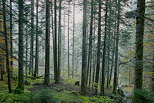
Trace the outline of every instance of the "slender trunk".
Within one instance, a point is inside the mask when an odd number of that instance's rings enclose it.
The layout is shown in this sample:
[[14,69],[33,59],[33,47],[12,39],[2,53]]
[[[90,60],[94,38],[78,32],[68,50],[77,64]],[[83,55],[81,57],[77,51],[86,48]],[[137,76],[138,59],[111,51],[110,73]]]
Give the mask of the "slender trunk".
[[11,87],[11,83],[10,70],[9,56],[8,42],[8,37],[6,23],[6,7],[5,9],[6,1],[4,0],[2,0],[3,4],[3,16],[4,30],[5,44],[5,49],[6,61],[6,65],[8,80],[8,90],[10,94],[12,91]]
[[[26,26],[26,36],[25,34],[26,42],[26,62],[25,67],[26,65],[25,70],[27,76],[28,73],[28,43],[29,45],[28,40],[28,33],[27,35],[28,31],[27,33],[28,26]],[[26,25],[27,25],[27,24],[26,23]]]
[[[107,74],[107,89],[109,87],[109,83],[110,73],[110,58],[111,46],[111,42],[110,44],[111,38],[111,18],[110,17],[112,16],[111,13],[111,7],[110,4],[108,8],[109,8],[109,21],[108,19],[109,25],[108,23],[109,27],[108,25],[109,30],[108,28],[109,33],[108,31],[109,34],[108,39],[108,66],[107,71],[108,69]],[[112,0],[109,0],[109,4],[111,1]]]
[[69,31],[70,27],[69,26],[70,14],[70,1],[69,1],[68,14],[68,78],[70,75],[70,68],[69,55]]
[[33,55],[34,49],[33,51],[34,45],[34,0],[31,0],[31,38],[30,51],[30,73],[28,73],[33,75]]
[[104,97],[104,87],[105,81],[105,77],[104,73],[106,65],[105,66],[106,62],[106,47],[107,33],[107,25],[108,11],[108,0],[106,0],[106,8],[105,13],[106,11],[105,16],[105,29],[104,40],[103,47],[104,45],[103,50],[102,64],[102,80],[101,87],[101,91],[100,95],[102,96],[103,95]]
[[46,0],[46,33],[45,48],[45,72],[44,85],[49,86],[50,84],[50,7],[49,0]]
[[116,37],[115,40],[116,38],[115,44],[116,42],[115,46],[116,44],[115,49],[115,63],[114,74],[113,87],[113,93],[116,94],[118,82],[118,78],[117,74],[118,68],[118,52],[119,40],[119,36],[120,32],[119,32],[120,18],[120,13],[121,3],[120,5],[121,0],[118,0],[117,11],[118,9],[117,20],[117,27],[116,31],[117,29],[116,33]]
[[[93,43],[92,47],[93,45],[92,49],[93,47],[92,54],[92,58],[93,56],[92,61],[92,66],[93,70],[92,75],[92,89],[94,89],[95,75],[95,70],[96,72],[95,68],[96,70],[95,66],[96,68],[96,62],[95,64],[96,59],[97,59],[95,55],[96,55],[95,43],[96,39],[95,35],[96,29],[95,30],[96,26],[95,23],[96,25],[96,19],[93,20],[94,24],[93,22],[94,26],[94,28],[93,32],[94,30],[93,35],[94,33],[93,37],[94,39],[93,38]],[[95,18],[96,15],[95,14],[93,18]],[[95,9],[96,8],[92,9],[95,10]],[[95,6],[94,5],[94,7],[95,7]]]
[[74,52],[75,54],[74,49],[74,44],[75,40],[74,42],[75,37],[74,39],[75,31],[75,2],[74,0],[73,9],[73,45],[72,58],[72,79],[74,75]]
[[58,0],[54,0],[54,22],[55,26],[54,30],[55,28],[54,33],[54,75],[55,83],[58,83],[58,79],[57,76],[58,78],[57,72],[58,74],[57,60],[57,3],[56,5],[57,1]]
[[[113,45],[112,49],[113,47],[112,54],[112,60],[110,72],[109,83],[110,85],[111,83],[112,76],[113,72],[114,62],[115,58],[114,60],[115,56],[115,42],[116,38],[115,40],[116,36],[116,30],[115,30],[113,34],[113,38],[112,36],[113,41]],[[115,29],[116,29],[117,23],[116,24],[117,17],[116,19],[117,16],[116,11],[114,15],[115,15]]]
[[96,82],[95,87],[95,95],[97,95],[98,85],[99,78],[100,64],[101,50],[101,13],[102,1],[101,0],[97,1],[99,2],[99,8],[98,21],[98,37],[97,50],[97,62],[96,71],[95,84]]
[[23,13],[23,7],[24,1],[22,0],[18,0],[19,6],[19,45],[18,60],[18,87],[22,92],[24,89],[24,72],[23,67],[24,63],[23,56],[24,49],[23,40],[23,19],[22,19],[24,14]]
[[10,72],[11,74],[9,75],[12,75],[13,69],[13,41],[12,28],[13,24],[12,26],[12,0],[10,0],[10,48],[11,46],[10,51],[10,60],[11,58],[10,65]]
[[[93,32],[93,2],[94,4],[93,0],[91,2],[91,15],[90,19],[91,17],[90,24],[90,31],[89,44],[89,50],[88,57],[88,61],[87,65],[88,63],[87,72],[87,76],[86,79],[87,77],[86,85],[88,85],[88,76],[90,78],[91,76],[91,70],[90,66],[91,62],[92,50],[92,38],[93,34],[92,36]],[[89,71],[90,71],[90,72],[89,73]],[[90,75],[89,76],[89,74],[90,74]],[[89,79],[89,80],[90,80],[90,79]]]
[[87,0],[83,0],[83,30],[82,45],[82,69],[81,84],[81,94],[84,95],[86,94],[86,73],[87,59],[87,48],[86,44],[87,42],[86,41],[87,37],[86,36],[87,22]]
[[58,32],[59,30],[58,35],[58,67],[57,74],[58,78],[57,76],[58,80],[59,83],[60,77],[61,63],[61,10],[62,6],[61,8],[62,4],[61,6],[62,0],[59,0],[59,25]]
[[114,40],[113,43],[114,41],[113,46],[112,57],[112,61],[111,66],[109,79],[109,84],[108,85],[112,84],[111,83],[112,76],[113,72],[114,63],[115,51],[115,38]]
[[35,59],[35,66],[34,77],[36,78],[38,76],[38,72],[39,66],[38,67],[39,54],[39,48],[38,44],[39,40],[38,35],[38,2],[40,1],[36,0],[36,45],[35,54],[36,52]]
[[62,66],[63,64],[62,68],[63,66],[63,73],[64,75],[65,65],[65,26],[66,28],[65,22],[66,24],[65,17],[65,9],[64,12],[64,18],[63,22],[64,20],[63,33],[63,59],[61,60],[63,60],[62,64],[63,62]]

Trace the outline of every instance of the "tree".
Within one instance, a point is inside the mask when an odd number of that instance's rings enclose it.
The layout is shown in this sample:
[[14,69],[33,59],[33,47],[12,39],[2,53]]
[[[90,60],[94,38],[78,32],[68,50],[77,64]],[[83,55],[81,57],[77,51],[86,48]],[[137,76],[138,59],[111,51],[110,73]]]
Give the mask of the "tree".
[[[137,3],[137,9],[136,24],[136,46],[135,61],[135,78],[134,78],[135,80],[134,89],[142,89],[142,85],[143,79],[142,80],[143,74],[143,44],[144,28],[144,22],[145,6],[145,0],[138,0]],[[136,92],[134,92],[135,98],[137,98],[137,96]]]
[[68,78],[70,75],[70,63],[69,58],[70,60],[69,47],[69,43],[70,45],[69,41],[70,29],[70,22],[69,24],[70,20],[70,0],[67,2],[69,3],[68,6]]
[[24,49],[22,48],[24,48],[23,41],[23,15],[24,17],[23,12],[23,7],[24,1],[22,0],[18,0],[19,6],[19,45],[18,60],[18,87],[21,91],[24,90],[24,72],[23,67],[24,63],[23,58],[23,53]]
[[86,42],[87,44],[86,39],[87,39],[86,36],[87,22],[87,0],[83,0],[83,30],[82,45],[82,69],[81,84],[81,94],[84,95],[86,94],[86,69],[87,67],[86,68],[87,62],[87,51]]
[[107,32],[107,24],[108,20],[107,22],[108,14],[108,0],[106,0],[106,4],[105,15],[105,29],[104,40],[103,47],[104,45],[103,50],[102,64],[102,80],[101,87],[101,91],[102,92],[99,94],[104,96],[104,88],[105,78],[104,74],[105,68],[106,64],[105,66],[106,60],[106,46]]
[[57,59],[57,3],[56,5],[57,1],[58,0],[54,0],[54,26],[55,24],[54,33],[54,75],[55,83],[58,83],[58,74],[57,76],[58,72]]
[[46,0],[46,32],[45,47],[45,74],[44,81],[44,85],[49,86],[50,84],[50,7],[49,0]]
[[58,32],[59,30],[58,35],[58,64],[57,77],[58,75],[57,79],[58,81],[57,82],[61,81],[60,80],[60,76],[61,64],[61,32],[62,34],[61,29],[61,7],[62,9],[61,5],[62,7],[61,3],[62,5],[62,0],[59,0],[59,25]]
[[88,75],[89,77],[89,84],[90,86],[91,78],[91,69],[92,55],[92,43],[93,29],[93,17],[94,13],[93,9],[94,5],[94,1],[92,0],[91,3],[91,11],[90,24],[90,31],[89,44],[89,48],[88,57],[88,61],[87,65],[88,63],[87,70],[87,81],[86,85],[88,82]]
[[98,36],[97,49],[97,61],[96,59],[97,63],[96,68],[95,83],[96,87],[95,90],[95,95],[97,95],[98,85],[99,78],[100,64],[101,50],[101,13],[102,1],[101,0],[97,1],[99,2],[99,8],[98,21]]
[[[13,28],[12,21],[12,15],[13,17],[12,10],[12,0],[10,0],[10,48],[11,46],[10,51],[10,60],[11,58],[10,65],[10,72],[14,71],[13,70],[13,36],[12,33],[13,35],[12,30],[12,26]],[[10,75],[11,75],[11,74],[10,73]]]
[[1,1],[3,2],[3,16],[4,30],[5,44],[5,48],[6,62],[6,67],[8,75],[7,74],[8,78],[8,88],[10,94],[12,91],[11,87],[11,83],[10,70],[9,56],[8,40],[8,37],[6,23],[6,11],[5,7],[6,5],[6,1],[5,0]]
[[38,55],[39,51],[39,47],[38,44],[39,40],[38,35],[38,0],[36,0],[36,48],[35,52],[36,52],[35,62],[35,66],[34,77],[36,78],[38,76],[38,72],[39,66],[38,67],[39,54]]
[[74,35],[75,37],[75,2],[74,0],[73,7],[73,43],[72,48],[73,46],[72,55],[72,79],[74,75],[74,62],[75,64],[74,58],[75,50],[74,45],[75,39]]
[[121,3],[120,5],[121,0],[118,0],[117,11],[118,9],[117,18],[117,23],[116,27],[117,25],[116,30],[116,35],[115,46],[116,44],[115,49],[115,63],[114,72],[114,76],[113,89],[113,93],[116,94],[116,91],[118,83],[117,78],[118,80],[117,76],[118,62],[118,48],[119,44],[118,46],[119,42],[119,36],[120,32],[119,32],[120,18],[120,11]]
[[31,37],[30,50],[30,67],[29,71],[30,69],[29,74],[30,74],[34,75],[33,71],[33,67],[34,63],[33,64],[34,60],[33,58],[34,46],[34,0],[31,0]]

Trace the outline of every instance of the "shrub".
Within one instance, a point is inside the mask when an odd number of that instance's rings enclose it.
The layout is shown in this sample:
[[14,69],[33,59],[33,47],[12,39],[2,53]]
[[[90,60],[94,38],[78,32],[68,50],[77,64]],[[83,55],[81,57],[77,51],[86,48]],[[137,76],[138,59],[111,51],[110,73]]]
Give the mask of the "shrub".
[[[146,103],[154,103],[154,92],[149,92],[144,90],[138,89],[137,89],[134,91],[136,95],[136,98],[135,97],[133,101],[136,101]],[[137,97],[139,99],[136,99]]]
[[28,101],[28,99],[29,93],[17,94],[12,93],[8,93],[4,91],[2,92],[0,92],[0,103],[27,103]]
[[111,103],[111,99],[110,98],[101,96],[102,97],[89,97],[81,96],[81,100],[82,99],[84,103]]
[[49,89],[44,89],[42,90],[41,90],[33,94],[31,94],[30,98],[30,102],[33,103],[55,103],[59,100],[56,100],[53,96],[52,91]]

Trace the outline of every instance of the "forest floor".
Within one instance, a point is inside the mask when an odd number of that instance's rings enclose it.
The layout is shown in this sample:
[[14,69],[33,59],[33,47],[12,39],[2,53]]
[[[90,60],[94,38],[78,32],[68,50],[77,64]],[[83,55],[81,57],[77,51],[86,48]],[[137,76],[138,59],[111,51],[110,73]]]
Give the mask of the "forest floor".
[[[25,93],[28,93],[27,99],[28,98],[33,95],[32,99],[33,98],[34,99],[36,98],[35,102],[36,100],[37,102],[37,98],[47,98],[49,96],[51,97],[52,94],[52,98],[57,98],[54,100],[62,101],[60,102],[54,102],[57,103],[98,103],[95,101],[99,101],[101,103],[119,103],[117,102],[110,102],[112,101],[109,96],[110,96],[111,92],[112,94],[111,88],[105,88],[105,97],[95,97],[94,94],[94,90],[90,89],[87,89],[87,95],[85,96],[81,96],[80,93],[80,85],[76,86],[75,83],[78,79],[72,79],[68,78],[64,80],[59,84],[55,84],[54,81],[51,81],[51,85],[49,87],[45,87],[43,84],[43,78],[36,79],[36,80],[29,78],[26,77],[25,80]],[[7,90],[7,80],[5,76],[3,81],[0,81],[0,95],[1,96],[5,99],[9,97],[9,96],[3,96],[5,95],[3,94],[8,95]],[[18,81],[14,80],[12,82],[12,89],[15,90],[17,86],[17,82]],[[130,93],[131,88],[128,86],[123,87],[123,89],[130,94],[129,91]],[[13,96],[11,95],[15,96],[15,94],[13,92],[10,96]],[[29,103],[36,103],[34,102],[26,102]],[[1,103],[1,99],[2,101],[1,97],[0,98],[0,103]],[[16,100],[18,97],[19,96],[16,96]],[[44,95],[47,96],[47,97],[44,97]],[[21,102],[16,102],[19,103],[23,103]],[[26,97],[25,95],[22,97]],[[8,103],[12,103],[14,102],[10,102]],[[21,98],[20,95],[19,97]],[[42,93],[44,94],[41,94]]]

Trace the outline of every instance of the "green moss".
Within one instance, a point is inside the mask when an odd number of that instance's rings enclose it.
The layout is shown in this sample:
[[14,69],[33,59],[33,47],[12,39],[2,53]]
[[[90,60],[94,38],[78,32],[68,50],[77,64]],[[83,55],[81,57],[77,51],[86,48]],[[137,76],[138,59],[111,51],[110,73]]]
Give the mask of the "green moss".
[[61,102],[59,103],[83,103],[81,99],[79,98],[79,94],[75,91],[64,91],[60,92],[56,92],[54,93],[54,97],[59,99]]

